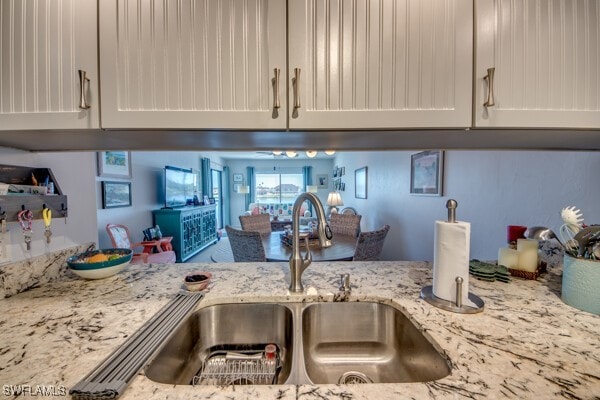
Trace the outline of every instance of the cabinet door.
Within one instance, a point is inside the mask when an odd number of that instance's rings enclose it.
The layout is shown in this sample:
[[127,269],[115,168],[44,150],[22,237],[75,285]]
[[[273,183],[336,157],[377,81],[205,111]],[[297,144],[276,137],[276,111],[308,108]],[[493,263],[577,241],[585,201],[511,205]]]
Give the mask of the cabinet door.
[[[0,5],[0,130],[46,129],[75,129],[98,128],[97,36],[97,0],[66,0],[48,1],[26,0],[1,0]],[[90,109],[80,109],[82,91],[78,70],[84,70],[89,81],[83,87],[83,92]]]
[[[600,128],[600,1],[555,0],[551,1],[523,0],[482,0],[476,2],[476,63],[475,84],[476,96],[474,109],[476,127],[563,127]],[[485,107],[489,90],[485,78],[488,68],[494,68],[493,92],[494,106]]]
[[[469,127],[471,123],[472,41],[472,0],[329,0],[298,0],[289,2],[289,56],[290,128],[345,128]],[[299,92],[294,93],[295,68],[300,68]]]
[[[284,95],[286,30],[285,25],[285,2],[278,0],[182,0],[176,1],[102,0],[100,4],[100,60],[102,100],[102,127],[107,128],[199,128],[282,129],[286,127],[286,113]],[[280,91],[281,109],[274,108],[276,86],[274,80],[274,68],[279,68],[282,75]]]

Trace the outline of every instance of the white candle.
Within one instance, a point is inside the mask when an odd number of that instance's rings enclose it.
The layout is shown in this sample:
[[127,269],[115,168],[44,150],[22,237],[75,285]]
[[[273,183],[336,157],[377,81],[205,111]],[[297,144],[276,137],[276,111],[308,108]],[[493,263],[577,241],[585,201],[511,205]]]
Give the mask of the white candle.
[[514,269],[518,267],[519,258],[518,251],[514,249],[508,248],[500,248],[498,254],[498,265],[501,265],[511,269]]
[[538,241],[534,239],[517,239],[517,251],[519,255],[518,265],[518,269],[530,272],[535,272],[537,268],[538,264]]

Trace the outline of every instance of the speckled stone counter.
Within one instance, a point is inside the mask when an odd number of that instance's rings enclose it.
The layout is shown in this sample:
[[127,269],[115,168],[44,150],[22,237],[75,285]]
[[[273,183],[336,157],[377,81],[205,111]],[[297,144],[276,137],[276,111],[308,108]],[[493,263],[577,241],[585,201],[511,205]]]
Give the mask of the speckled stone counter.
[[186,273],[197,270],[211,271],[215,277],[199,307],[220,303],[270,301],[332,301],[337,288],[340,273],[350,273],[353,290],[349,301],[378,301],[391,304],[404,312],[440,348],[451,364],[451,374],[437,381],[425,383],[348,385],[307,385],[199,387],[158,384],[139,374],[121,398],[129,400],[146,399],[415,399],[469,398],[474,399],[549,399],[554,398],[587,399],[600,397],[600,317],[567,306],[560,299],[561,270],[555,268],[537,281],[514,280],[509,284],[471,280],[471,290],[485,301],[485,312],[472,315],[456,314],[437,309],[419,298],[421,287],[431,284],[431,269],[429,263],[409,262],[341,262],[312,264],[304,274],[304,284],[317,290],[317,296],[288,296],[289,271],[286,263],[246,264],[191,264],[131,266],[116,276],[96,281],[81,280],[68,272],[60,279],[0,301],[0,384],[6,397],[8,385],[51,386],[59,394],[66,392],[151,317],[181,289],[182,278]]
[[0,265],[0,298],[9,297],[16,294],[47,283],[60,278],[65,275],[68,268],[66,262],[67,258],[73,255],[95,248],[95,244],[91,243],[87,243],[49,252],[44,254],[5,264]]

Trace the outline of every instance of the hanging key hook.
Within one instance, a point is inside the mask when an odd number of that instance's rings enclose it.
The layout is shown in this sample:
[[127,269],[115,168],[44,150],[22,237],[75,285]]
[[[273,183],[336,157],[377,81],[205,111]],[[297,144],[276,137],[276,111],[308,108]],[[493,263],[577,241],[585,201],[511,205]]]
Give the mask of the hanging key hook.
[[17,215],[18,221],[24,231],[31,231],[33,217],[33,213],[30,210],[26,209],[21,210]]
[[51,241],[52,232],[51,229],[52,214],[52,210],[48,208],[47,208],[44,203],[42,213],[44,224],[44,235],[46,238],[46,242],[48,245]]
[[25,243],[28,251],[31,250],[32,233],[31,226],[32,226],[33,214],[30,210],[26,209],[22,206],[23,210],[18,213],[17,216],[18,221],[22,228]]

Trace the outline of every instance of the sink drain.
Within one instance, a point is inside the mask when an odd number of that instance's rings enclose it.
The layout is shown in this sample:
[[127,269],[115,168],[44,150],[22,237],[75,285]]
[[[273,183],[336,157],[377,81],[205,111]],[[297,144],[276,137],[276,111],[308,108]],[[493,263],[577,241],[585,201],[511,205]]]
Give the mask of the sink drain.
[[373,383],[373,381],[363,373],[356,371],[348,371],[342,375],[339,379],[338,384],[356,384]]

